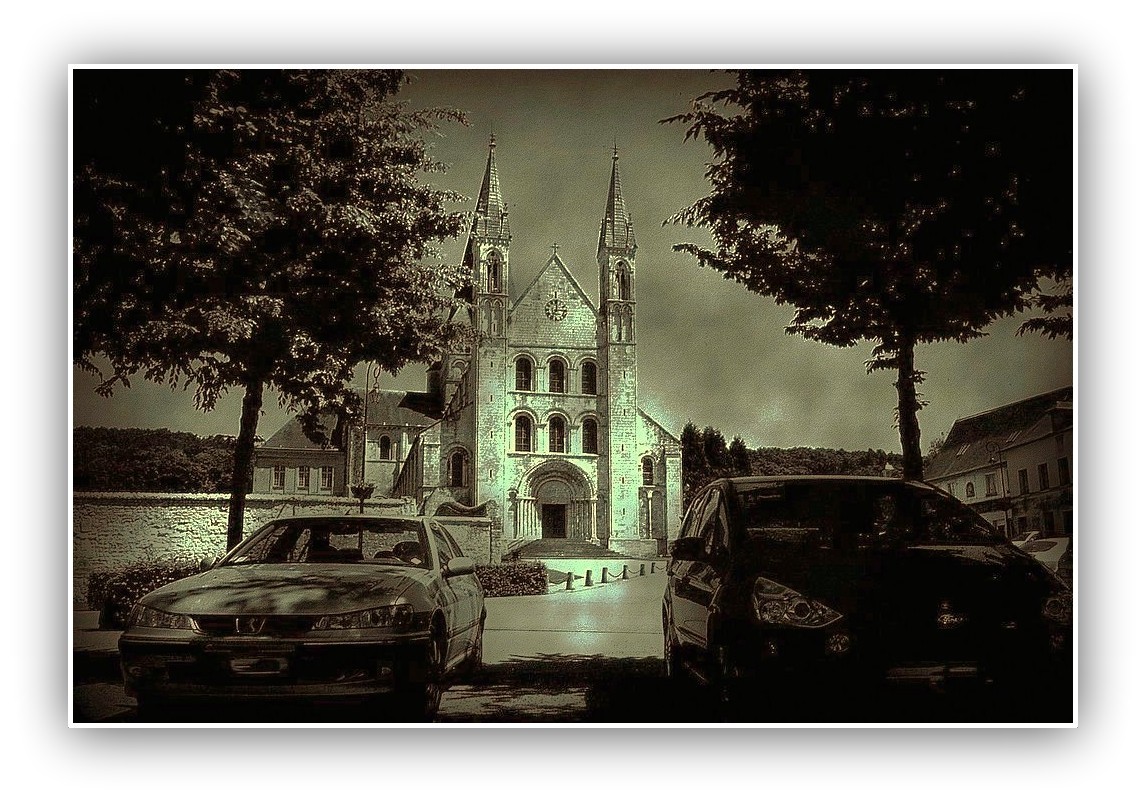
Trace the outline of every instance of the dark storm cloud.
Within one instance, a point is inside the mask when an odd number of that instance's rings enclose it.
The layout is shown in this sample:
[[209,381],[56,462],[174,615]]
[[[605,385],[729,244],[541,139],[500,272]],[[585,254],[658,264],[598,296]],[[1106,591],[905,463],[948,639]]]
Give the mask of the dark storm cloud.
[[[893,415],[893,373],[865,374],[870,346],[838,349],[783,334],[792,311],[751,293],[671,249],[674,242],[708,242],[706,232],[661,223],[708,191],[703,171],[710,152],[704,143],[683,141],[684,127],[657,122],[687,109],[690,98],[726,83],[727,77],[704,70],[418,71],[403,95],[414,106],[452,106],[468,112],[471,126],[449,126],[433,143],[435,153],[450,169],[434,181],[473,197],[479,188],[491,131],[497,136],[496,158],[513,234],[510,271],[513,289],[520,292],[547,261],[553,243],[590,298],[597,301],[596,242],[607,192],[613,142],[618,144],[625,200],[634,219],[639,247],[636,278],[640,393],[643,407],[675,434],[687,421],[719,427],[729,440],[738,433],[752,446],[815,446],[900,451]],[[1014,335],[1018,321],[1006,320],[988,328],[989,336],[963,345],[948,343],[920,347],[917,364],[928,373],[921,392],[929,404],[920,414],[924,447],[961,417],[1072,383],[1072,344]],[[238,431],[238,397],[227,397],[210,416],[195,411],[190,399],[139,381],[110,402],[91,395],[91,379],[76,376],[75,423],[183,429],[201,433]],[[411,367],[389,385],[423,388],[424,366]],[[277,407],[266,408],[259,434],[269,436],[286,417]],[[460,260],[464,241],[446,244],[446,257]]]

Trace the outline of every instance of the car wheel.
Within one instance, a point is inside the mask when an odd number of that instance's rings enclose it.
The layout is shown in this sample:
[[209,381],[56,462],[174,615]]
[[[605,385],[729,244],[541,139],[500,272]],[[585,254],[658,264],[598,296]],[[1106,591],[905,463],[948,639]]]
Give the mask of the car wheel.
[[737,722],[743,710],[741,706],[742,697],[739,677],[728,644],[717,643],[710,655],[709,683],[715,701],[717,714],[722,722]]
[[424,656],[425,661],[423,674],[418,680],[409,680],[399,690],[396,698],[400,715],[404,719],[415,722],[429,722],[433,720],[439,709],[443,692],[443,684],[446,654],[445,638],[440,629],[435,628],[431,633],[426,645]]

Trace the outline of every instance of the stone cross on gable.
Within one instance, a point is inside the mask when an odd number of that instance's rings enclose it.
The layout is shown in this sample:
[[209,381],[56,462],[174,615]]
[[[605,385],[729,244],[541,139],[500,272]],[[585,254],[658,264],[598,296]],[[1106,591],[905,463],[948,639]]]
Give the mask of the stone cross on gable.
[[559,249],[559,245],[557,243],[553,243],[551,246],[553,250],[553,256],[555,257],[557,254],[557,250]]

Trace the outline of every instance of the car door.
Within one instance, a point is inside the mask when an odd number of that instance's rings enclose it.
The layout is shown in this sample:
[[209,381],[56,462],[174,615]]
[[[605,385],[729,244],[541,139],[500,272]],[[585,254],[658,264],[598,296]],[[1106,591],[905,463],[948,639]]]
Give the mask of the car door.
[[705,647],[707,642],[708,605],[711,600],[714,580],[708,554],[707,538],[717,517],[720,503],[720,491],[714,488],[702,497],[690,510],[686,528],[682,531],[681,544],[676,550],[669,577],[673,619],[682,644]]
[[474,575],[446,576],[446,566],[449,560],[462,555],[446,530],[439,523],[431,522],[431,530],[446,590],[445,594],[449,599],[449,608],[446,613],[449,626],[449,638],[447,662],[451,664],[463,658],[472,646],[476,635],[477,614],[475,610],[480,597],[480,590]]

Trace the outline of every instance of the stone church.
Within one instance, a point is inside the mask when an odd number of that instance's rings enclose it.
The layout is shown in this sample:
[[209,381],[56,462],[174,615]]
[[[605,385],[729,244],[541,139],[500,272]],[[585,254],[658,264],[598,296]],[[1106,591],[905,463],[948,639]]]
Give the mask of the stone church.
[[[423,513],[485,513],[505,544],[541,538],[583,539],[633,556],[653,556],[678,534],[681,510],[681,457],[679,440],[638,407],[638,365],[635,329],[639,291],[637,241],[623,196],[616,149],[597,246],[598,280],[596,303],[583,289],[557,253],[557,246],[536,275],[514,265],[508,212],[501,191],[492,138],[463,262],[472,271],[472,302],[461,312],[472,329],[471,338],[428,369],[426,392],[366,391],[364,423],[359,425],[345,451],[320,448],[305,438],[297,421],[291,421],[256,450],[255,493],[347,495],[349,485],[361,479],[376,484],[376,496],[412,496]],[[514,270],[525,272],[514,283],[526,287],[514,298],[508,292]]]

